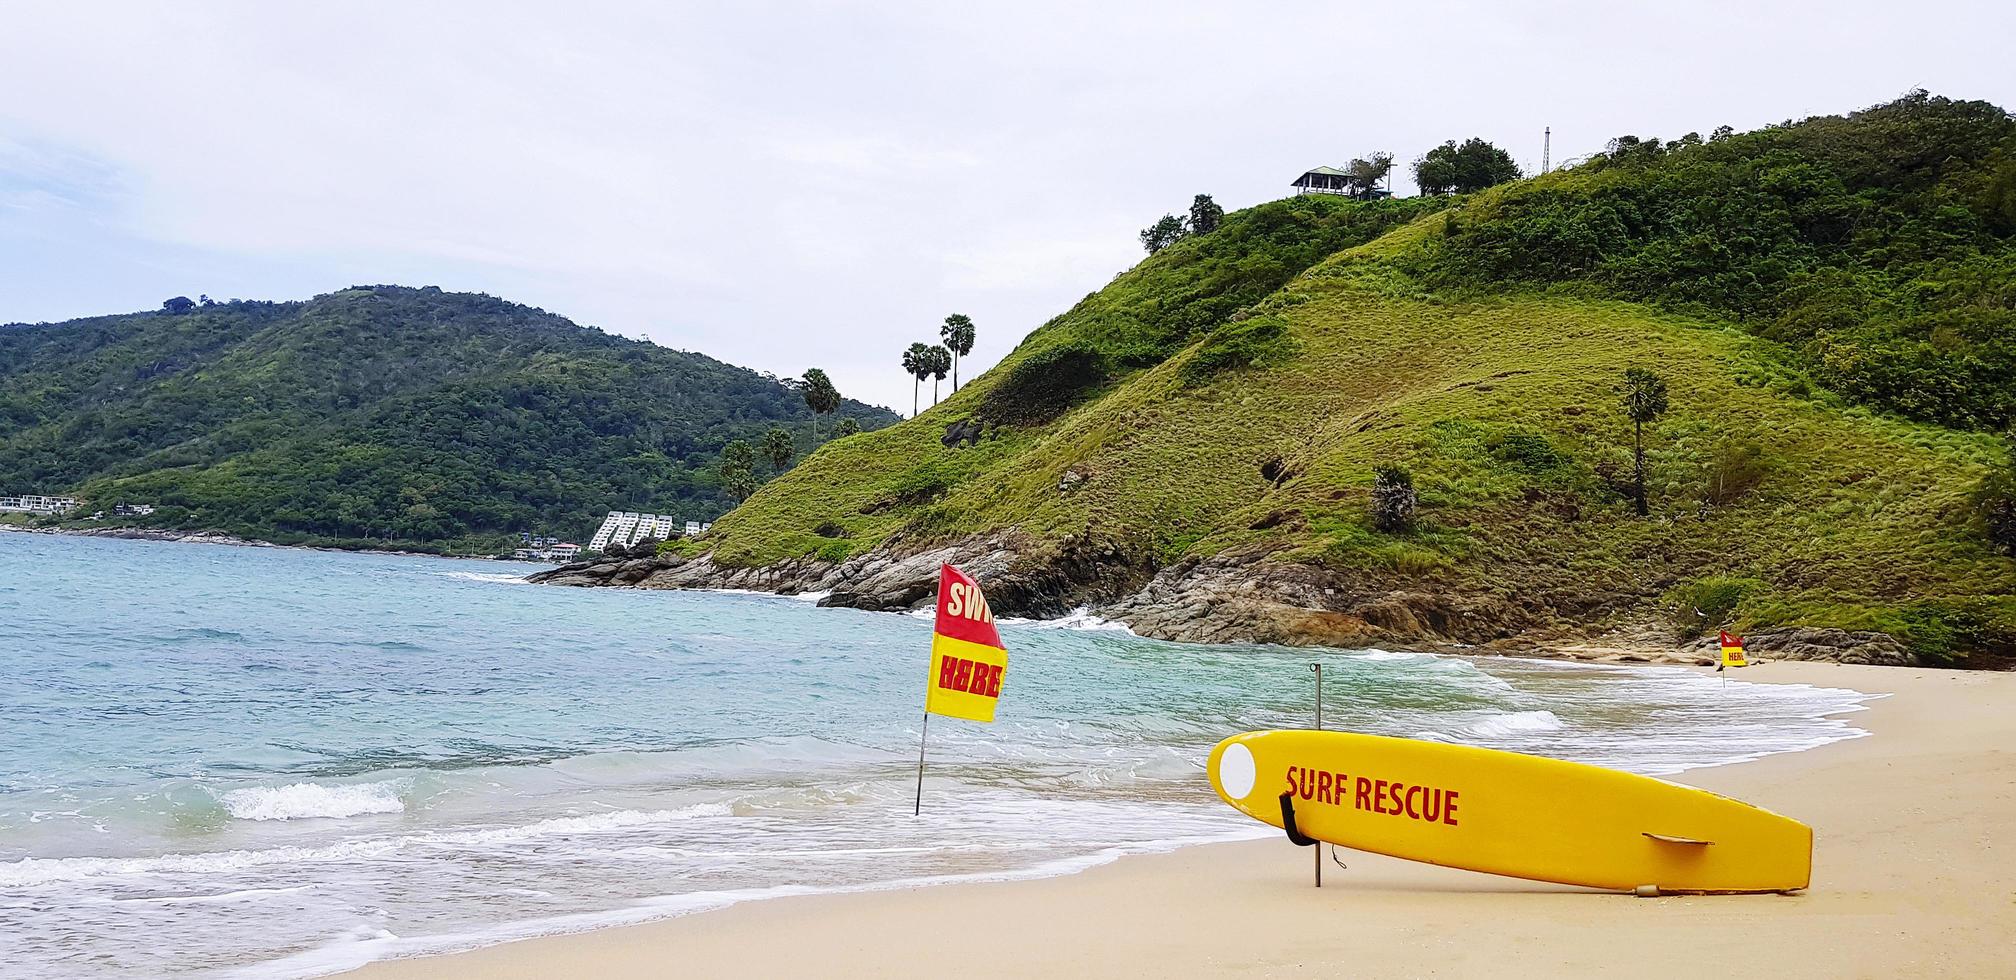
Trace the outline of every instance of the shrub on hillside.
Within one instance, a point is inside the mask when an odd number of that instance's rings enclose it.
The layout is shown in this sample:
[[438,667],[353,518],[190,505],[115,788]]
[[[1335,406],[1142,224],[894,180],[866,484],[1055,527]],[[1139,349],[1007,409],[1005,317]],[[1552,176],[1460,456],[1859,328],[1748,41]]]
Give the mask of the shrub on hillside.
[[1683,584],[1669,591],[1665,598],[1671,604],[1673,622],[1683,638],[1697,637],[1712,629],[1720,629],[1730,624],[1737,608],[1744,598],[1765,588],[1765,583],[1751,578],[1714,576]]
[[1052,341],[1068,338],[1093,343],[1105,356],[1108,370],[1151,367],[1182,351],[1199,337],[1276,292],[1297,275],[1340,250],[1361,244],[1421,215],[1440,209],[1447,203],[1430,197],[1360,202],[1324,195],[1291,197],[1229,215],[1209,234],[1199,234],[1145,261],[1037,331],[1033,338]]
[[906,508],[935,500],[965,479],[971,473],[971,465],[954,459],[941,458],[920,463],[903,472],[887,485],[884,492],[862,508],[862,513],[877,513],[894,508]]
[[1410,472],[1394,465],[1375,467],[1370,510],[1374,525],[1380,530],[1391,533],[1405,530],[1411,524],[1418,500]]
[[994,422],[1015,425],[1041,424],[1058,416],[1103,384],[1108,376],[1107,360],[1099,350],[1088,343],[1073,342],[1037,352],[1016,363],[986,396],[977,415]]
[[1535,432],[1510,431],[1498,436],[1491,448],[1494,455],[1508,464],[1530,472],[1542,472],[1560,465],[1562,458],[1545,435]]
[[1706,467],[1703,501],[1714,506],[1727,506],[1747,495],[1762,483],[1770,469],[1762,450],[1755,442],[1744,439],[1733,439],[1720,443]]
[[2014,602],[2005,598],[1998,602],[1994,600],[1933,601],[1884,612],[1873,618],[1869,626],[1897,637],[1906,647],[1934,664],[1951,664],[1964,659],[1975,650],[2006,655],[2016,649],[2016,628],[2011,627]]
[[1183,365],[1182,374],[1188,384],[1201,384],[1222,371],[1261,367],[1285,360],[1295,353],[1298,345],[1288,332],[1285,320],[1277,316],[1265,315],[1225,324],[1212,332]]
[[2009,458],[2002,469],[1993,472],[1984,479],[1976,494],[1976,504],[1992,546],[2001,553],[2016,557],[2016,432],[2012,432],[2008,442]]
[[1613,295],[1730,315],[1793,347],[1813,376],[1855,400],[1926,421],[1967,428],[1999,428],[2016,418],[2016,229],[2008,214],[2016,193],[2016,119],[1992,104],[1951,100],[1920,93],[1842,117],[1822,117],[1710,141],[1621,138],[1583,169],[1603,174],[1512,186],[1490,208],[1460,217],[1407,267],[1431,287],[1579,283]]

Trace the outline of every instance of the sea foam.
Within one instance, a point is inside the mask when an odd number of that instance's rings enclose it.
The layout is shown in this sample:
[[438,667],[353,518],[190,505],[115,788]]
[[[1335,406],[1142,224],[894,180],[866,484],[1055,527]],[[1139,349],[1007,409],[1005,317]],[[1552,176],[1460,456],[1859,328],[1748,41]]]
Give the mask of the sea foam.
[[383,859],[417,846],[428,849],[481,849],[503,844],[520,844],[544,838],[610,833],[699,817],[728,816],[733,812],[724,804],[698,804],[675,809],[646,811],[617,810],[594,814],[548,818],[524,825],[347,840],[321,847],[282,846],[269,848],[117,858],[103,857],[27,858],[0,865],[0,888],[40,886],[105,877],[196,875],[238,872],[277,865],[292,866]]
[[476,572],[466,571],[450,571],[439,573],[446,578],[489,583],[519,585],[530,584],[523,573]]
[[1468,734],[1481,737],[1497,737],[1557,731],[1566,727],[1565,722],[1549,710],[1532,710],[1497,714],[1473,723],[1465,728]]
[[369,783],[329,785],[301,782],[280,786],[249,787],[223,793],[219,799],[232,818],[259,821],[327,818],[331,819],[404,812],[405,803],[400,794],[407,784],[403,779]]
[[[1002,617],[997,621],[1003,624],[1028,626],[1037,628],[1116,632],[1128,635],[1135,635],[1125,622],[1109,619],[1093,614],[1088,606],[1080,606],[1061,617],[1050,619],[1029,619],[1017,617]],[[926,614],[935,615],[935,609],[925,609]]]

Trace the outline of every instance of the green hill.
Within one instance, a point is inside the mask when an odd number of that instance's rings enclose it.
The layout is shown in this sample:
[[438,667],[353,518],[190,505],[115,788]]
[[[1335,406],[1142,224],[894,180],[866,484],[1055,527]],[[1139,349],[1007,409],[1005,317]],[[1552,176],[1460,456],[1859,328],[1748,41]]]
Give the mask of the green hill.
[[[1617,638],[1666,641],[1727,622],[1743,630],[1801,626],[1887,633],[1927,659],[2006,649],[2016,637],[2016,563],[1993,547],[1976,491],[2008,458],[1998,435],[2016,411],[2016,125],[1997,107],[1915,95],[1888,106],[1709,139],[1622,139],[1589,163],[1459,199],[1277,201],[1230,216],[1217,231],[1169,246],[1033,333],[1002,363],[917,420],[833,442],[720,521],[665,585],[767,566],[774,587],[834,589],[833,602],[886,607],[915,598],[899,582],[943,555],[978,564],[1001,613],[1052,613],[1087,602],[1155,636],[1316,642]],[[1626,493],[1632,440],[1618,385],[1630,367],[1652,368],[1669,382],[1671,410],[1647,427],[1652,515],[1636,517]],[[1375,466],[1411,470],[1420,510],[1408,530],[1378,531],[1368,512]],[[947,448],[946,426],[971,420],[987,426],[977,444]]]
[[[423,288],[354,287],[304,302],[240,302],[0,329],[0,493],[77,493],[93,508],[124,501],[159,505],[149,523],[166,527],[218,530],[283,542],[468,550],[494,548],[521,529],[584,538],[607,509],[634,509],[708,520],[731,505],[710,468],[721,445],[783,424],[811,449],[810,415],[799,393],[776,379],[697,355],[604,334],[543,311],[484,296]],[[887,410],[847,402],[838,413],[871,430],[895,420]]]

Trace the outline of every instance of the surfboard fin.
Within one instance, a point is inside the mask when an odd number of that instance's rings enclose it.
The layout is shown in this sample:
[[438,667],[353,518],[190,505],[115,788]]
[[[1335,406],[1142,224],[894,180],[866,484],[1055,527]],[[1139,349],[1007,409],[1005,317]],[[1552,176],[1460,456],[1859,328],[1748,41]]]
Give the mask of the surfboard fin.
[[1642,832],[1642,835],[1655,841],[1666,843],[1695,846],[1710,846],[1715,842],[1670,835],[1658,834],[1650,832]]
[[1313,846],[1319,843],[1317,839],[1306,836],[1300,833],[1297,827],[1293,805],[1293,791],[1284,791],[1280,796],[1280,802],[1284,829],[1289,839],[1298,846]]

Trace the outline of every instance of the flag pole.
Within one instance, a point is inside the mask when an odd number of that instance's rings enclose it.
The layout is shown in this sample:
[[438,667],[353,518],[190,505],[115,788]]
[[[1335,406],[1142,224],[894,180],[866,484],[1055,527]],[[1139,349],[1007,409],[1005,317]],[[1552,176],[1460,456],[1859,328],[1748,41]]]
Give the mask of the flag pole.
[[[1310,664],[1315,680],[1315,730],[1322,730],[1322,663]],[[1322,888],[1321,842],[1319,840],[1314,848],[1314,865],[1315,887]]]
[[931,713],[927,710],[923,714],[923,723],[920,732],[920,742],[915,802],[913,808],[913,816],[921,815],[921,798],[925,761],[925,741],[928,734],[928,721]]

